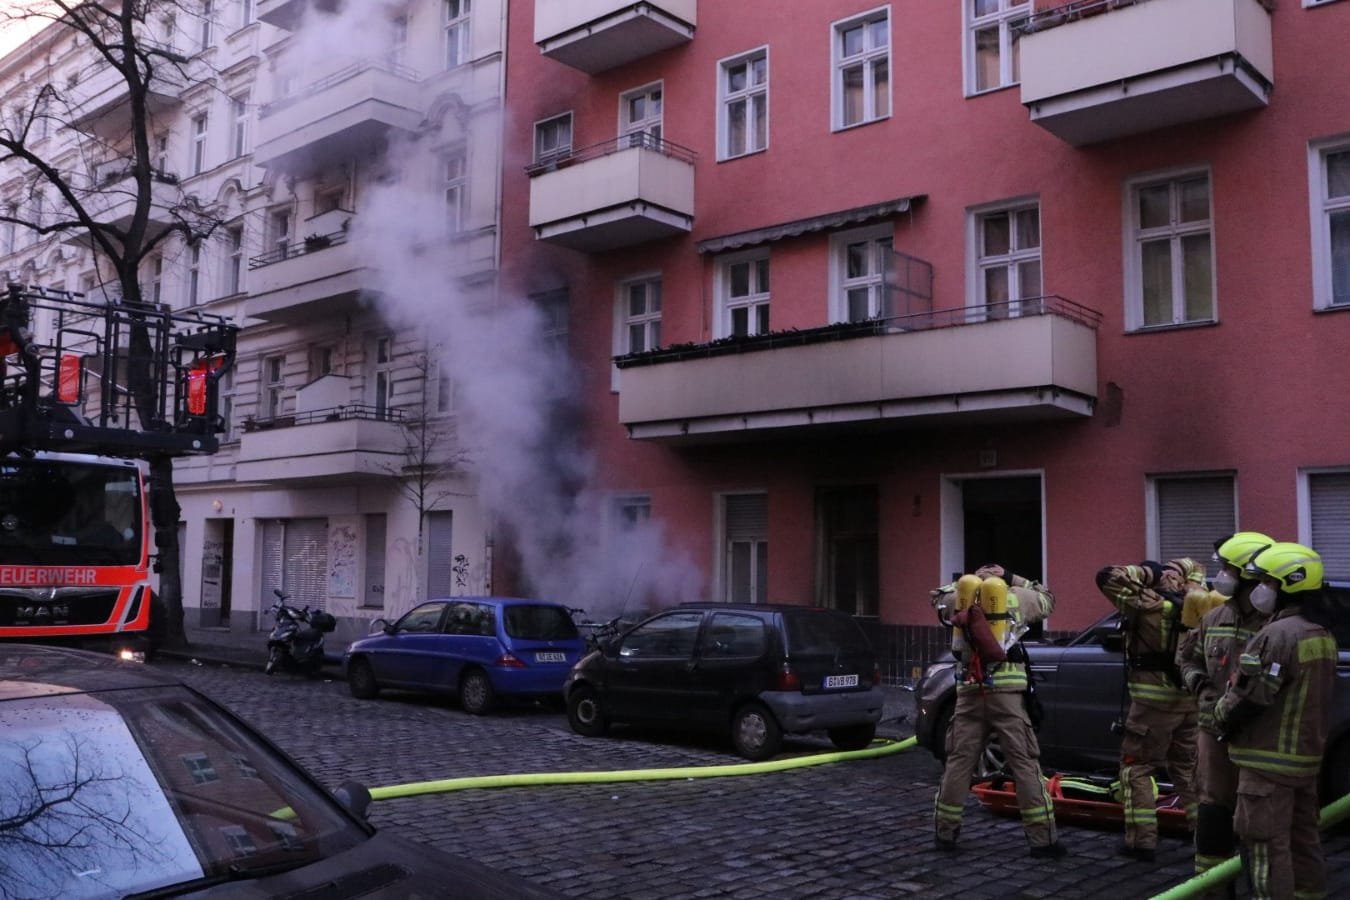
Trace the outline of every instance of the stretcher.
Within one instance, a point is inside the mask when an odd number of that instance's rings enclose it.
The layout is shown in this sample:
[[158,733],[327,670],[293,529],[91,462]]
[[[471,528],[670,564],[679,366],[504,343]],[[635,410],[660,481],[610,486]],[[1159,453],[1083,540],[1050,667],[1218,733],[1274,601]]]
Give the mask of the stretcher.
[[[1098,777],[1081,777],[1056,774],[1047,778],[1047,789],[1052,799],[1057,823],[1118,830],[1123,830],[1123,807],[1119,800],[1118,783],[1110,779]],[[995,814],[1012,817],[1020,816],[1014,785],[1011,779],[1001,777],[973,785],[972,790],[984,807]],[[1159,785],[1157,795],[1157,819],[1160,833],[1182,835],[1190,830],[1180,798],[1165,785]]]

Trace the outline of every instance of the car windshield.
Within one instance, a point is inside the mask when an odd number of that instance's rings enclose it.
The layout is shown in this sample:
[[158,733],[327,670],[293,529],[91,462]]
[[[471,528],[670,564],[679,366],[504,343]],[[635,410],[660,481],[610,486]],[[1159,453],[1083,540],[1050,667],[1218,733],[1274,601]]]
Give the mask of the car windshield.
[[133,565],[140,561],[142,528],[140,482],[137,470],[124,466],[94,465],[48,460],[5,460],[0,467],[0,562],[18,564],[84,564]]
[[247,878],[252,871],[272,871],[308,864],[368,840],[368,835],[340,806],[275,752],[225,714],[184,687],[167,686],[66,694],[0,700],[0,896],[84,898],[117,896],[200,880]]
[[868,640],[855,621],[846,615],[823,609],[810,609],[785,615],[788,649],[792,654],[866,654],[871,652]]
[[570,614],[562,607],[538,604],[516,604],[505,607],[504,615],[506,634],[511,637],[526,640],[573,640],[579,638],[579,633]]

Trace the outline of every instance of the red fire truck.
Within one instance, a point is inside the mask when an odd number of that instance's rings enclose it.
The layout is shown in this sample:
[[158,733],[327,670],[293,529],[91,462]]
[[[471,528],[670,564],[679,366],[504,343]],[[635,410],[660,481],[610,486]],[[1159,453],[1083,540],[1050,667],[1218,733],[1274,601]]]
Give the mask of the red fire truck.
[[53,641],[141,655],[151,648],[154,548],[147,483],[148,459],[214,452],[223,423],[217,413],[218,381],[233,363],[237,328],[219,316],[173,313],[160,306],[94,301],[79,295],[12,285],[0,299],[0,639]]

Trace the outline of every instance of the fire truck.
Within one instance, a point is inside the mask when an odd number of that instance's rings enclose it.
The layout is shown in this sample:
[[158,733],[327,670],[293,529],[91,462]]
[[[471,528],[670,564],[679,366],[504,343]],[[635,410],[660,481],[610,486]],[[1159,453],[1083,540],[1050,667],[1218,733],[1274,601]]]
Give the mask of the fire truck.
[[155,552],[147,484],[150,460],[215,452],[224,423],[218,411],[220,380],[234,363],[237,328],[221,316],[170,311],[161,305],[96,300],[78,294],[12,284],[0,298],[0,640],[58,642],[141,656],[152,648]]

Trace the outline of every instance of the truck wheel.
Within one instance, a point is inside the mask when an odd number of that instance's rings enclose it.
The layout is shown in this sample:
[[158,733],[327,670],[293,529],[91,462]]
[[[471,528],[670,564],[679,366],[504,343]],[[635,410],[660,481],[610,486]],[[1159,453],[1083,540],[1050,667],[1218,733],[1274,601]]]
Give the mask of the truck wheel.
[[766,707],[758,703],[749,703],[739,709],[734,716],[731,725],[731,736],[733,744],[738,754],[751,761],[762,761],[770,758],[780,751],[782,743],[782,731],[773,715]]

